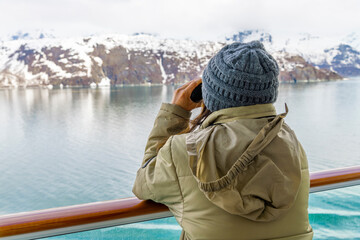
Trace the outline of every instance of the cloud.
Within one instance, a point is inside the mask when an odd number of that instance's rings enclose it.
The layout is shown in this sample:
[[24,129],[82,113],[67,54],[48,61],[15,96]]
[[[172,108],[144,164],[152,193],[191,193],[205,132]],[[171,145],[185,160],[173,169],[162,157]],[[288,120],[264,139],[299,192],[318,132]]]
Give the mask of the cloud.
[[218,40],[237,31],[245,29],[262,29],[284,35],[305,32],[316,34],[331,35],[347,34],[351,32],[360,32],[360,22],[356,18],[360,8],[360,1],[354,0],[320,0],[316,1],[308,0],[297,1],[285,0],[255,0],[247,1],[225,0],[220,1],[216,0],[120,0],[60,0],[56,1],[44,0],[4,0],[0,2],[2,28],[0,32],[0,36],[6,34],[13,33],[19,30],[44,29],[53,29],[57,35],[62,36],[88,35],[94,33],[119,33],[130,34],[136,32],[144,32],[157,33],[166,37]]

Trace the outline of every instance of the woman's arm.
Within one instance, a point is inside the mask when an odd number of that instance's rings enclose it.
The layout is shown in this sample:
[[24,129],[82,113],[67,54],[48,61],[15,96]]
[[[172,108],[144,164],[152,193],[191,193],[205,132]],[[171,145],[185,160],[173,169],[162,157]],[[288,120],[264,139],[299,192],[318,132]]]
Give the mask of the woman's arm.
[[164,143],[170,136],[178,134],[186,129],[189,125],[189,120],[192,112],[187,111],[182,108],[178,106],[173,104],[163,103],[157,116],[155,120],[153,128],[150,133],[145,149],[145,152],[142,164],[142,166],[157,155],[158,149],[159,144]]
[[[171,196],[175,197],[175,195],[179,196],[180,190],[178,185],[178,181],[175,168],[173,162],[171,151],[171,136],[175,135],[180,133],[189,127],[189,121],[191,114],[190,110],[199,106],[202,103],[195,103],[190,100],[191,93],[195,87],[201,83],[201,79],[189,82],[176,90],[171,104],[162,104],[162,105],[155,121],[154,126],[150,134],[146,145],[145,152],[141,168],[138,170],[136,180],[133,189],[134,194],[141,199],[150,199],[164,203],[175,200]],[[158,151],[158,146],[166,140],[166,144]]]

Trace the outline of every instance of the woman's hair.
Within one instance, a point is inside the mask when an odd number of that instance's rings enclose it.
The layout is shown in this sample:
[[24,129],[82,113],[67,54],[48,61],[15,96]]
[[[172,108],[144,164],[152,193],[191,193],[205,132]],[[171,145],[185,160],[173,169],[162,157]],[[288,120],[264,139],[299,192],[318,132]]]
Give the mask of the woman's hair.
[[[205,120],[212,112],[206,108],[206,106],[202,102],[201,110],[200,114],[195,118],[192,120],[190,120],[190,123],[188,127],[184,130],[177,134],[178,135],[191,132],[197,129]],[[162,145],[163,147],[164,145],[168,139],[169,138],[166,138],[158,143],[157,148],[157,152],[161,149]]]
[[211,111],[207,109],[203,102],[202,104],[202,108],[200,114],[194,119],[190,121],[190,124],[189,129],[187,132],[183,132],[185,133],[194,131],[198,126],[200,126],[211,113]]

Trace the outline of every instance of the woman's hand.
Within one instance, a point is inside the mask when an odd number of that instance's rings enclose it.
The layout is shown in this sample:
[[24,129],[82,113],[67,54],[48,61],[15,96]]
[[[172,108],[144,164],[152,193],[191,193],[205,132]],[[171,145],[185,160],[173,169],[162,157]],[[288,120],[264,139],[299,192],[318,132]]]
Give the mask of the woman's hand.
[[202,79],[200,77],[199,79],[195,79],[183,85],[179,88],[175,90],[174,95],[171,103],[179,106],[188,111],[190,111],[193,109],[201,106],[202,101],[201,101],[197,103],[193,102],[190,98],[191,94],[196,87],[201,83],[202,83]]

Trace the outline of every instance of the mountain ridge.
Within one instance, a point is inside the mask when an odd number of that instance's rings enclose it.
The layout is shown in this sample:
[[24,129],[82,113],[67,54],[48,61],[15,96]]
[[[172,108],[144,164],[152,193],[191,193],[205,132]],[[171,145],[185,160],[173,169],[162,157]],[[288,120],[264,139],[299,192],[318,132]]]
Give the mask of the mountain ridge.
[[298,35],[290,37],[284,36],[286,37],[272,36],[269,32],[258,30],[246,31],[233,35],[232,39],[244,42],[256,39],[262,41],[267,49],[273,52],[283,51],[303,57],[309,64],[322,69],[323,68],[333,71],[345,77],[360,76],[360,35],[354,32],[347,35],[336,38],[322,37],[306,33],[299,33]]
[[[185,40],[167,39],[152,35],[140,33],[132,36],[116,34],[112,34],[70,39],[47,38],[35,40],[27,40],[5,41],[0,44],[0,87],[60,86],[96,86],[140,84],[175,84],[185,82],[199,76],[211,57],[227,43],[225,42]],[[279,79],[283,82],[343,79],[340,75],[332,70],[313,65],[302,56],[298,54],[275,49],[269,46],[270,51],[278,61],[281,69]],[[272,36],[268,34],[263,34],[262,42],[267,41],[265,45],[273,45]],[[251,36],[261,32],[244,32],[244,41]]]

